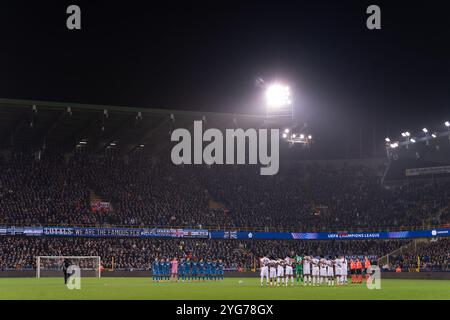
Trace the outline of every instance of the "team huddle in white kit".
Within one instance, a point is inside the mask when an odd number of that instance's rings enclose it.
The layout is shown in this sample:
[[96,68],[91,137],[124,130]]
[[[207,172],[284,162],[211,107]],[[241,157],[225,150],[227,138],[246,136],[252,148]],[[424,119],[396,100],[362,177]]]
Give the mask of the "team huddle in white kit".
[[348,267],[347,259],[343,256],[333,258],[315,257],[314,256],[296,256],[294,260],[289,256],[284,259],[270,259],[267,257],[260,258],[261,278],[261,286],[264,286],[264,278],[266,278],[266,285],[273,286],[278,286],[283,285],[287,286],[290,278],[292,287],[294,284],[294,265],[296,272],[296,277],[303,280],[303,285],[315,286],[326,285],[330,286],[339,285],[344,285],[347,283]]

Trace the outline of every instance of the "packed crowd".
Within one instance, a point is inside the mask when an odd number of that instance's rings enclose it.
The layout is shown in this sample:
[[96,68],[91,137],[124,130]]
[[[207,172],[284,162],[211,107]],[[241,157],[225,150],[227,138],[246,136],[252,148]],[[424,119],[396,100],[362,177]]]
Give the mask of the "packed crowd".
[[[46,154],[38,161],[31,156],[15,152],[8,160],[0,155],[0,224],[14,225],[46,224],[91,225],[164,226],[215,228],[283,228],[290,231],[319,231],[410,226],[449,223],[450,181],[417,182],[390,188],[381,186],[382,168],[358,165],[344,165],[339,167],[320,164],[284,164],[276,176],[261,176],[256,166],[173,166],[169,159],[152,159],[144,155],[127,157],[78,154],[70,156]],[[89,199],[92,193],[98,194],[103,200],[112,203],[112,210],[105,212],[92,212]]]
[[203,170],[206,174],[199,174],[207,188],[237,216],[237,225],[251,228],[253,226],[270,226],[288,229],[294,227],[304,231],[311,230],[324,231],[333,229],[344,230],[350,226],[356,228],[382,228],[406,226],[420,226],[426,224],[436,224],[448,222],[438,218],[439,211],[450,205],[450,181],[418,182],[388,189],[381,185],[381,173],[377,168],[352,165],[339,168],[315,164],[289,166],[279,176],[269,177],[260,176],[245,168],[230,170],[224,167],[213,170]]
[[35,161],[31,155],[17,153],[8,161],[0,156],[0,200],[0,223],[8,225],[25,225],[45,223],[50,224],[87,224],[100,221],[101,217],[90,212],[88,182],[85,175],[80,175],[77,166],[65,165],[64,159],[60,156],[49,156],[41,161]]
[[[221,259],[226,269],[251,269],[257,266],[258,259],[263,256],[271,256],[280,257],[293,256],[297,254],[328,255],[342,254],[348,257],[359,257],[370,256],[374,263],[380,257],[407,243],[405,240],[316,241],[274,240],[270,241],[256,240],[242,240],[180,239],[163,239],[149,238],[145,239],[127,238],[65,238],[4,236],[0,238],[0,270],[36,268],[36,256],[100,256],[104,268],[110,268],[130,270],[149,270],[155,258],[162,259],[184,258],[188,257],[209,260]],[[435,260],[434,255],[429,258]]]
[[403,270],[420,269],[422,271],[450,271],[450,239],[441,239],[438,241],[434,241],[424,244],[419,244],[415,250],[404,253],[396,258],[392,264],[399,266]]

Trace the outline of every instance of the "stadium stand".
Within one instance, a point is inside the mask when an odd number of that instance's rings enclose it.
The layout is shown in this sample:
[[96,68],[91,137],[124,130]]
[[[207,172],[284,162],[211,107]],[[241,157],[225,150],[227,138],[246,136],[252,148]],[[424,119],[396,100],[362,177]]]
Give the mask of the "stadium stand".
[[150,270],[151,262],[156,258],[170,258],[174,256],[183,257],[189,256],[210,259],[224,259],[225,267],[234,269],[243,268],[250,269],[254,267],[255,259],[268,254],[276,257],[313,252],[326,255],[333,255],[337,252],[351,256],[370,256],[374,259],[388,252],[405,243],[405,241],[383,241],[371,240],[354,243],[347,241],[313,241],[309,242],[272,240],[268,241],[253,241],[182,239],[106,239],[40,238],[6,237],[1,240],[0,247],[4,256],[1,260],[0,266],[1,270],[34,268],[35,264],[34,256],[41,255],[84,255],[101,256],[105,268],[113,268],[112,262],[114,257],[115,269],[123,269]]
[[443,239],[420,244],[413,250],[409,250],[398,256],[395,260],[390,263],[393,265],[399,266],[405,271],[448,271],[450,267],[449,265],[450,255],[450,243],[449,239]]
[[[385,161],[299,161],[294,155],[283,157],[279,173],[273,177],[261,176],[255,166],[174,166],[169,159],[168,134],[175,126],[189,127],[192,120],[201,117],[199,113],[180,114],[172,111],[152,110],[139,116],[142,109],[109,107],[106,114],[105,107],[73,105],[68,113],[66,104],[44,103],[32,112],[29,102],[5,101],[0,102],[0,132],[4,138],[0,143],[0,225],[5,226],[57,225],[76,226],[179,227],[215,230],[246,230],[295,232],[393,230],[429,228],[433,226],[448,226],[450,222],[450,181],[447,177],[427,179],[398,180],[401,174],[395,174],[396,184],[385,183],[386,173]],[[406,240],[372,241],[259,241],[172,239],[137,239],[33,238],[0,236],[0,270],[33,268],[36,255],[100,255],[106,268],[147,270],[155,256],[190,255],[223,259],[227,268],[253,268],[257,257],[264,255],[282,256],[294,253],[369,255],[376,259],[404,245]],[[416,251],[402,254],[395,263],[406,269],[414,268],[419,255],[423,270],[448,270],[449,240],[422,245]],[[236,122],[232,115],[209,116],[211,126],[226,126]],[[243,116],[243,121],[253,121],[263,125],[262,119]]]
[[[35,269],[35,256],[62,255],[89,255],[102,257],[102,263],[105,268],[120,270],[150,270],[152,261],[156,258],[191,257],[201,257],[207,259],[222,259],[227,270],[250,270],[256,267],[258,259],[262,256],[284,257],[290,255],[310,253],[327,256],[331,255],[342,254],[350,258],[363,258],[367,256],[375,263],[378,258],[409,242],[408,240],[317,241],[267,240],[213,240],[191,239],[132,239],[122,238],[118,239],[51,238],[2,237],[0,243],[2,254],[0,261],[0,270]],[[392,270],[399,265],[406,271],[418,268],[417,256],[420,256],[420,267],[422,271],[447,271],[449,267],[450,242],[446,239],[436,242],[432,242],[422,245],[417,251],[406,252],[391,263],[388,269]]]
[[[50,224],[55,225],[113,225],[163,227],[169,226],[220,229],[227,228],[299,231],[318,231],[415,227],[448,223],[447,214],[450,195],[450,183],[447,179],[428,182],[418,181],[388,188],[381,185],[379,169],[359,165],[345,165],[341,168],[317,164],[291,164],[283,168],[277,176],[268,178],[258,175],[255,168],[249,166],[241,168],[224,167],[177,167],[166,161],[153,161],[144,154],[130,156],[125,159],[112,155],[98,156],[80,153],[70,157],[48,154],[42,155],[40,161],[26,154],[13,154],[9,160],[1,159],[0,167],[3,173],[0,179],[0,223],[10,225]],[[111,202],[111,209],[104,211],[93,211],[90,201],[92,191]],[[211,209],[210,200],[219,205]]]

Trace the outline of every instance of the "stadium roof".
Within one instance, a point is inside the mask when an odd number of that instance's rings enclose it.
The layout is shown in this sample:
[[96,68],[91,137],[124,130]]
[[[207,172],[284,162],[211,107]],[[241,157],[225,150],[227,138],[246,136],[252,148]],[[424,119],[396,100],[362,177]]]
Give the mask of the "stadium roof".
[[163,141],[169,143],[169,132],[176,127],[191,128],[194,120],[206,119],[205,127],[224,128],[240,127],[241,128],[270,126],[263,115],[232,114],[161,109],[98,105],[42,101],[0,99],[0,148],[16,147],[23,148],[40,148],[45,145],[47,147],[73,148],[82,141],[86,141],[90,148],[98,151],[107,147],[112,143],[116,143],[123,153],[128,153],[142,145],[149,149],[157,146]]

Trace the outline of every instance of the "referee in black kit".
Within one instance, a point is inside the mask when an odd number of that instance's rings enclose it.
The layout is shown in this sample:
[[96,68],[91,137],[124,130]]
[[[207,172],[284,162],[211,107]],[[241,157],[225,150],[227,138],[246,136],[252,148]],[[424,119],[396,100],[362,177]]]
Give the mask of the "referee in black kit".
[[63,266],[64,279],[64,283],[67,284],[67,281],[70,276],[70,274],[68,274],[68,269],[70,265],[70,261],[68,259],[64,259]]

